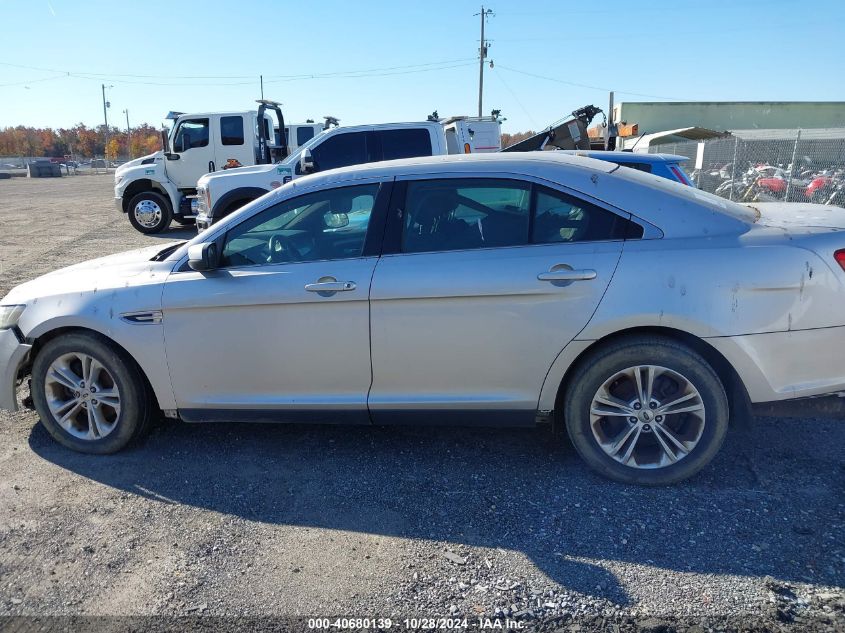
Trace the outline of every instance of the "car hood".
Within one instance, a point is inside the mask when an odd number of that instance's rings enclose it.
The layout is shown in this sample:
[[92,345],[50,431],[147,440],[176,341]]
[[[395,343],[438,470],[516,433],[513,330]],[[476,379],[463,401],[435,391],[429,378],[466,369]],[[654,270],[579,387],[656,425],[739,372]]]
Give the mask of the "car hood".
[[220,179],[235,175],[256,174],[268,173],[272,172],[281,165],[285,165],[285,163],[279,163],[277,164],[265,164],[234,168],[206,174],[199,179],[198,186],[206,186],[207,183],[216,181]]
[[164,155],[162,151],[157,151],[155,153],[131,160],[119,166],[115,171],[115,176],[116,178],[122,175],[127,171],[132,168],[140,166],[143,164],[152,164],[163,159]]
[[70,294],[96,293],[100,291],[123,289],[138,284],[145,284],[162,281],[174,266],[172,261],[152,261],[153,257],[174,243],[165,243],[90,260],[51,272],[13,288],[3,300],[3,304],[25,304],[42,298]]
[[758,223],[763,225],[786,228],[803,227],[838,228],[845,228],[845,209],[836,206],[808,203],[776,202],[756,202],[745,205],[758,212],[759,216]]

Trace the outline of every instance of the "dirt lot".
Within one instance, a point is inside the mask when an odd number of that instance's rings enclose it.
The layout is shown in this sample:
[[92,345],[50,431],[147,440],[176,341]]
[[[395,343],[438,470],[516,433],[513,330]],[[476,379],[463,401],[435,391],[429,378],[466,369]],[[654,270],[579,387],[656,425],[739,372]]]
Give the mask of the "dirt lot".
[[[0,615],[57,615],[188,616],[223,627],[233,617],[310,615],[333,616],[510,616],[549,630],[685,630],[696,622],[726,630],[845,630],[845,421],[757,419],[751,428],[733,430],[721,455],[700,477],[673,488],[645,489],[611,483],[591,474],[564,440],[544,431],[219,425],[198,427],[163,421],[143,443],[115,456],[94,458],[70,452],[53,443],[31,411],[0,415]],[[136,233],[112,205],[111,176],[87,176],[54,180],[0,180],[0,296],[20,282],[63,265],[161,240]],[[164,238],[191,236],[175,230]]]

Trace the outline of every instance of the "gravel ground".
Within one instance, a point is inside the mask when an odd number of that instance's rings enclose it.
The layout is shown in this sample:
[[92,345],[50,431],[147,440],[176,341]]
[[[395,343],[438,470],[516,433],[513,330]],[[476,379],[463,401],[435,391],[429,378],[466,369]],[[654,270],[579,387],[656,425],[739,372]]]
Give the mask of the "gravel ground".
[[[845,422],[826,419],[756,419],[750,427],[732,430],[722,454],[696,479],[671,488],[645,489],[612,483],[590,473],[565,440],[546,431],[227,425],[191,426],[162,420],[144,442],[115,456],[91,457],[73,453],[53,443],[32,411],[0,414],[0,616],[186,616],[145,620],[142,628],[154,628],[168,621],[220,629],[245,617],[326,616],[416,616],[509,618],[545,630],[845,630]],[[0,296],[18,283],[54,268],[161,240],[136,233],[112,205],[111,176],[87,176],[54,180],[0,180]],[[165,238],[189,237],[191,232],[171,231]],[[27,622],[5,617],[0,627]],[[256,619],[251,628],[282,621]],[[63,625],[92,621],[56,619]]]

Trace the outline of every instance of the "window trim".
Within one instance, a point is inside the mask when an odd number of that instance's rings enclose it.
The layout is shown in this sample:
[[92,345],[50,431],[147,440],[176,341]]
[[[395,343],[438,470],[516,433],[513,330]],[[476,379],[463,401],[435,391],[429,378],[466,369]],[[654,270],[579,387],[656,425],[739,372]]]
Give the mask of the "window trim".
[[[405,256],[482,251],[506,248],[515,248],[561,246],[568,244],[598,243],[647,240],[663,238],[663,234],[660,229],[632,214],[582,192],[543,178],[531,175],[502,172],[484,173],[473,172],[461,173],[430,173],[401,175],[396,176],[385,229],[385,236],[382,255],[401,255]],[[513,180],[526,183],[531,189],[531,205],[529,213],[529,241],[523,244],[474,248],[415,252],[402,252],[401,248],[404,229],[404,208],[407,198],[407,184],[412,181],[441,180],[447,179],[463,180],[468,179]],[[641,238],[621,238],[572,242],[532,242],[534,217],[536,210],[536,198],[538,186],[578,199],[602,209],[637,225],[644,230]]]

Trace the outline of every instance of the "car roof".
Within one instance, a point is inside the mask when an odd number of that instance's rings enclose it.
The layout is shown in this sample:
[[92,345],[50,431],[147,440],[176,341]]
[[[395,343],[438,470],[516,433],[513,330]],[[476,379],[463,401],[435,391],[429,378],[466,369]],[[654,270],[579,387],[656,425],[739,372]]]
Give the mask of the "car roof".
[[[610,173],[620,167],[608,162],[582,157],[575,157],[557,152],[536,151],[520,153],[489,153],[425,156],[354,165],[312,175],[307,177],[310,182],[322,179],[346,179],[350,174],[360,178],[379,177],[395,175],[410,175],[426,173],[432,170],[453,173],[467,173],[494,169],[498,171],[530,174],[544,167],[562,168],[579,172],[596,171]],[[305,178],[293,182],[304,182]]]
[[559,185],[632,214],[658,227],[668,236],[708,236],[746,231],[757,215],[750,209],[692,187],[657,176],[622,167],[611,161],[601,160],[560,151],[533,151],[521,153],[514,152],[420,157],[357,165],[321,172],[293,180],[275,191],[277,197],[287,197],[318,188],[370,179],[423,176],[440,177],[499,177],[522,176],[544,180],[553,186]]
[[613,162],[623,162],[649,164],[660,163],[677,163],[690,160],[687,156],[664,153],[653,153],[617,151],[591,150],[557,150],[570,155],[583,156]]

